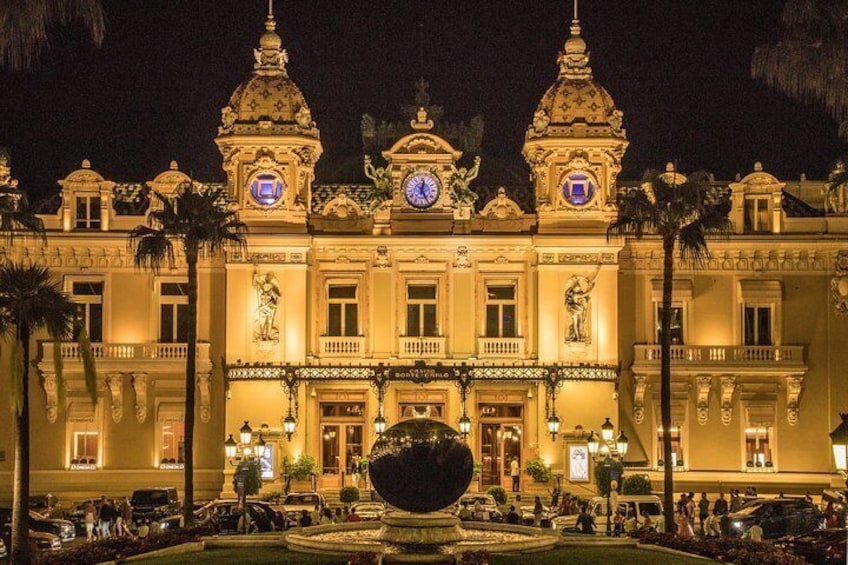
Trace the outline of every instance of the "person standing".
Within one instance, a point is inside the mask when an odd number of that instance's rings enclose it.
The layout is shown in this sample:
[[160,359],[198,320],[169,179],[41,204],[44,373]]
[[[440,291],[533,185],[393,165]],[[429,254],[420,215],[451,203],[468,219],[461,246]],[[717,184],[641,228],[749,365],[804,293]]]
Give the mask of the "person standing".
[[686,508],[687,512],[687,517],[694,532],[695,514],[695,497],[694,492],[689,492],[687,496]]
[[95,536],[95,525],[97,510],[94,504],[90,500],[83,503],[82,509],[84,516],[86,532],[86,540],[90,542],[94,540]]
[[520,466],[517,457],[513,457],[510,463],[510,473],[512,480],[512,492],[519,492],[520,482]]
[[688,497],[684,492],[678,502],[677,533],[678,537],[685,539],[690,539],[694,536],[688,512],[689,506],[689,501]]
[[723,492],[720,492],[719,497],[714,504],[714,510],[721,516],[728,512],[728,504]]
[[121,508],[121,514],[123,518],[123,525],[125,532],[126,536],[131,536],[132,534],[130,527],[132,523],[132,508],[130,504],[129,499],[125,497],[122,503]]
[[743,536],[744,539],[748,539],[755,542],[763,542],[763,531],[759,520],[755,520],[754,524],[747,530]]
[[540,524],[543,512],[543,507],[541,499],[538,495],[535,496],[533,513],[534,517],[534,526],[539,526]]
[[102,539],[108,539],[111,535],[111,530],[113,515],[113,509],[104,495],[101,499],[101,504],[99,518],[99,523],[100,535]]
[[709,510],[710,502],[708,499],[706,492],[702,492],[700,500],[698,502],[698,506],[699,518],[701,529],[706,536],[705,522],[709,516]]
[[716,538],[721,537],[721,529],[720,524],[721,516],[716,508],[714,508],[712,514],[710,514],[704,522],[703,528],[705,537]]

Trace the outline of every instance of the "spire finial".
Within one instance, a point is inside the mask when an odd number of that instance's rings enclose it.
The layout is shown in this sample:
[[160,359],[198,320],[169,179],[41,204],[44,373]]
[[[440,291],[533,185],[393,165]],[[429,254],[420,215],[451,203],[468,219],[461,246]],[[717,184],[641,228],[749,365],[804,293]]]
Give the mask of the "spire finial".
[[579,0],[574,0],[573,7],[573,19],[574,23],[579,21],[579,17],[578,8]]
[[[271,19],[273,18],[273,0],[268,0],[268,18]],[[575,4],[576,2],[576,0],[575,0]]]
[[268,0],[268,11],[264,25],[265,29],[265,33],[260,37],[260,48],[254,50],[254,55],[256,62],[254,66],[255,72],[270,74],[286,74],[285,64],[288,62],[286,50],[282,49],[282,41],[280,37],[276,32],[276,23],[273,12],[273,0]]
[[581,28],[579,20],[579,0],[573,0],[573,17],[570,28],[570,36],[566,42],[563,51],[559,56],[560,76],[570,78],[590,78],[592,73],[588,64],[589,60],[586,43],[581,36]]

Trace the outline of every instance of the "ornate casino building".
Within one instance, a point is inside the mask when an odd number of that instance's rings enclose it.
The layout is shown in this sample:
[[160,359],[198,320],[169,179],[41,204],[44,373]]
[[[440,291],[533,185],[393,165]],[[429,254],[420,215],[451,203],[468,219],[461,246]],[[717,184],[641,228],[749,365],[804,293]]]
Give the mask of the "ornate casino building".
[[[657,239],[609,239],[606,228],[616,216],[615,192],[628,183],[618,178],[628,141],[623,114],[593,74],[579,22],[574,20],[548,89],[527,113],[524,183],[485,184],[476,179],[488,164],[480,149],[482,119],[451,125],[430,101],[423,80],[400,122],[379,122],[367,114],[362,118],[363,154],[349,183],[324,183],[314,168],[322,157],[319,108],[312,108],[287,70],[288,55],[269,15],[249,74],[223,108],[216,142],[232,201],[249,228],[247,251],[208,259],[200,267],[195,477],[199,497],[213,497],[232,488],[223,442],[247,421],[268,446],[262,464],[266,491],[281,490],[282,458],[310,454],[320,467],[316,486],[329,492],[351,482],[352,467],[373,446],[378,416],[391,424],[417,416],[468,426],[468,443],[482,468],[476,488],[509,483],[509,461],[541,458],[567,490],[586,496],[595,490],[586,437],[607,419],[629,438],[628,469],[659,480],[664,466],[673,464],[680,489],[715,491],[754,484],[763,492],[820,490],[840,481],[833,467],[828,434],[848,405],[848,221],[844,197],[824,198],[825,180],[777,179],[757,162],[748,175],[720,184],[732,191],[734,235],[710,244],[711,256],[701,268],[678,260],[673,293],[672,461],[662,461],[660,444],[658,331],[663,249]],[[39,342],[32,385],[32,493],[53,492],[73,501],[92,494],[128,495],[134,487],[181,485],[187,309],[185,264],[155,274],[134,268],[127,232],[146,220],[153,190],[168,195],[189,178],[176,164],[135,184],[109,181],[88,160],[60,181],[59,195],[40,211],[48,232],[45,244],[20,238],[2,248],[4,259],[48,266],[79,307],[97,358],[99,394],[96,404],[86,395],[76,343]],[[7,395],[0,395],[0,496],[11,498],[12,424]],[[61,347],[67,391],[58,390],[53,348]],[[0,168],[0,185],[12,181],[7,161]],[[2,371],[0,389],[9,389]]]

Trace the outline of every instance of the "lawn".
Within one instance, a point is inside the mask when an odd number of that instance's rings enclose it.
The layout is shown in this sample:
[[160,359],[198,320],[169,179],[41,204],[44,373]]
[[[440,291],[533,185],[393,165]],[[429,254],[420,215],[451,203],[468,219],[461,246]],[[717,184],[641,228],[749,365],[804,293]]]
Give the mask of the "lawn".
[[[704,565],[705,561],[701,559],[693,559],[639,549],[590,547],[567,547],[544,553],[530,555],[496,556],[492,559],[492,565],[609,565],[615,563],[626,563],[630,565]],[[236,563],[243,565],[346,565],[346,558],[293,553],[278,548],[261,548],[243,549],[217,549],[205,551],[202,555],[191,554],[140,561],[144,565],[196,565],[200,562],[204,565],[228,565]]]

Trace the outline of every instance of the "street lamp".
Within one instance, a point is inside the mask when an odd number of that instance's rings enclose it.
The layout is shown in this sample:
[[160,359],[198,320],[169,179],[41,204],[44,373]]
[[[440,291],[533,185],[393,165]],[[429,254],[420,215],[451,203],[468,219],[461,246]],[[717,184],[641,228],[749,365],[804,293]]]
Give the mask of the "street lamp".
[[295,419],[292,414],[291,409],[289,409],[288,415],[284,418],[283,423],[283,430],[286,437],[287,441],[291,441],[292,437],[296,431],[297,423]]
[[463,438],[467,438],[470,432],[472,423],[470,417],[469,418],[465,412],[461,416],[458,421],[459,430]]
[[234,476],[239,503],[242,509],[244,528],[244,534],[249,532],[249,522],[247,518],[247,503],[245,489],[246,469],[240,464],[245,461],[257,461],[265,456],[267,445],[260,432],[257,442],[253,443],[253,431],[247,420],[239,430],[240,443],[234,439],[233,434],[229,434],[224,443],[225,454],[230,465],[237,468]]
[[548,431],[551,436],[552,441],[556,441],[556,438],[560,428],[561,421],[556,412],[555,408],[554,408],[547,420],[547,427]]
[[837,469],[848,484],[848,413],[841,413],[840,416],[842,421],[830,434],[835,465]]
[[387,427],[387,421],[385,417],[380,412],[375,418],[373,422],[376,433],[380,436],[384,433]]
[[612,536],[611,525],[613,514],[613,510],[611,502],[612,484],[612,469],[615,462],[621,462],[628,451],[629,441],[622,430],[616,438],[615,433],[615,427],[607,416],[601,427],[601,433],[600,437],[592,430],[587,440],[588,451],[597,464],[607,469],[608,482],[607,497],[607,513],[606,536]]

